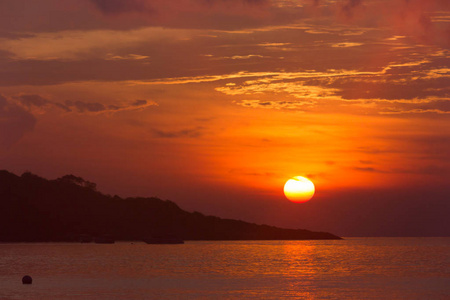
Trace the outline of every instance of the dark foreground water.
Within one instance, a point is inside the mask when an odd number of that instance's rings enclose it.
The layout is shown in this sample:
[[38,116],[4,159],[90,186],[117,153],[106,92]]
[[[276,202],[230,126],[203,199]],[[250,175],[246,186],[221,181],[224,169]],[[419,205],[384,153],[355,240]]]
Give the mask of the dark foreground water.
[[[142,243],[117,243],[112,245],[90,244],[0,244],[0,299],[202,299],[240,299],[244,298],[265,299],[291,298],[296,299],[450,299],[450,238],[350,238],[337,241],[247,241],[225,242],[188,242],[183,245],[149,245]],[[21,278],[27,274],[33,277],[33,285],[22,285]]]

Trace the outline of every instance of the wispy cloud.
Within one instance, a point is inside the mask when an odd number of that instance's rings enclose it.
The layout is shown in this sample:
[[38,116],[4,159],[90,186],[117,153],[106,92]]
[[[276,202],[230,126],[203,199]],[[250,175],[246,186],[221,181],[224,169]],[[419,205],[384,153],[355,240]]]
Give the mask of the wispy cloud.
[[327,99],[336,95],[337,89],[318,86],[305,85],[302,81],[290,82],[281,82],[263,83],[256,81],[250,81],[252,82],[247,82],[242,85],[237,87],[229,86],[216,88],[216,90],[229,95],[263,94],[268,93],[284,93],[289,95],[298,99],[314,99],[323,98]]
[[169,130],[153,129],[152,132],[155,137],[162,138],[197,138],[203,135],[203,127],[197,127],[195,128],[184,129],[178,130]]
[[129,54],[125,55],[111,54],[112,49],[116,51],[134,46],[153,41],[173,40],[184,40],[189,38],[196,34],[196,31],[191,31],[176,29],[170,29],[158,27],[147,27],[133,30],[114,30],[66,31],[42,33],[38,33],[32,36],[15,39],[0,38],[0,50],[7,51],[13,55],[15,59],[22,60],[83,60],[95,57],[104,58],[108,60],[142,60],[149,57],[141,54]]
[[382,111],[378,112],[383,115],[393,115],[412,114],[428,114],[426,113],[435,114],[450,114],[450,111],[445,111],[438,109],[421,109],[419,108],[406,110],[392,108],[384,111]]
[[371,27],[382,27],[390,30],[398,35],[411,36],[423,43],[436,44],[446,47],[450,47],[449,29],[450,31],[450,23],[446,22],[447,17],[441,15],[443,12],[448,13],[450,6],[448,0],[384,0],[380,1],[366,0],[321,1],[314,1],[316,8],[316,13],[320,16],[329,16],[331,11],[344,23],[350,24],[354,26]]
[[106,14],[120,14],[133,12],[151,14],[160,14],[171,10],[174,14],[180,11],[191,12],[201,10],[211,10],[219,9],[234,10],[237,14],[242,7],[250,7],[266,5],[269,1],[265,0],[230,0],[226,1],[218,0],[209,0],[205,1],[199,0],[176,0],[169,2],[154,0],[90,0],[99,10]]
[[312,100],[296,101],[274,101],[254,100],[243,100],[239,101],[235,101],[234,103],[240,106],[251,108],[257,108],[274,109],[281,110],[279,109],[298,110],[303,110],[307,107],[315,106],[316,102]]
[[105,59],[108,60],[144,60],[149,58],[149,56],[135,54],[121,55],[115,55],[111,53],[108,53]]
[[31,109],[34,108],[43,109],[47,107],[52,107],[61,109],[67,112],[90,113],[107,113],[132,110],[138,110],[157,105],[155,102],[146,100],[136,100],[132,102],[119,105],[109,105],[97,102],[91,102],[76,100],[68,100],[62,103],[50,100],[36,94],[23,94],[18,96],[14,96],[13,99],[17,100],[21,104],[26,107]]
[[342,42],[340,43],[332,44],[332,47],[337,48],[346,48],[360,46],[364,45],[363,43],[349,42]]

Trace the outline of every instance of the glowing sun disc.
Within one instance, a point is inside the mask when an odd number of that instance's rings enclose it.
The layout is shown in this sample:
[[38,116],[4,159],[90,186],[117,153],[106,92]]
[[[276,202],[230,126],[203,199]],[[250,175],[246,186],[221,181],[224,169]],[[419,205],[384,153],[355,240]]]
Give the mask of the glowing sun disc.
[[313,196],[315,192],[315,187],[312,181],[304,177],[300,176],[295,176],[290,179],[285,183],[284,188],[284,193],[287,199],[293,202],[305,202],[310,200]]

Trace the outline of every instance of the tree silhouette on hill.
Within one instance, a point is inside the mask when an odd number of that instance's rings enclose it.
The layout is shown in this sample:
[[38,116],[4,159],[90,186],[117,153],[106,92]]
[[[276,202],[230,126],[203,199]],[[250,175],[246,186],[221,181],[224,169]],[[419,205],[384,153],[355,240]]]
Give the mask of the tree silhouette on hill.
[[198,212],[191,213],[183,210],[171,201],[154,198],[127,198],[105,195],[96,190],[96,184],[73,175],[67,175],[55,180],[48,180],[28,172],[18,176],[7,171],[0,171],[0,242],[75,241],[82,235],[98,236],[110,235],[119,240],[141,240],[154,235],[175,235],[187,240],[274,240],[333,239],[340,238],[329,233],[295,229],[284,229],[266,225],[258,225],[247,222],[204,215]]
[[96,189],[96,184],[85,180],[83,178],[75,176],[76,175],[68,174],[70,175],[66,175],[55,180],[61,182],[72,183],[95,191]]

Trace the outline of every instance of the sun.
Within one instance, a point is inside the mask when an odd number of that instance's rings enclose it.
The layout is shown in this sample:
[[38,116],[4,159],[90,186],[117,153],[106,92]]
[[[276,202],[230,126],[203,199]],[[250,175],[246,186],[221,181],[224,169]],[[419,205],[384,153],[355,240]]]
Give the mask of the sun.
[[285,183],[284,188],[284,194],[290,201],[299,203],[309,201],[313,196],[315,192],[315,187],[312,181],[307,178],[300,176],[295,176],[290,179]]

